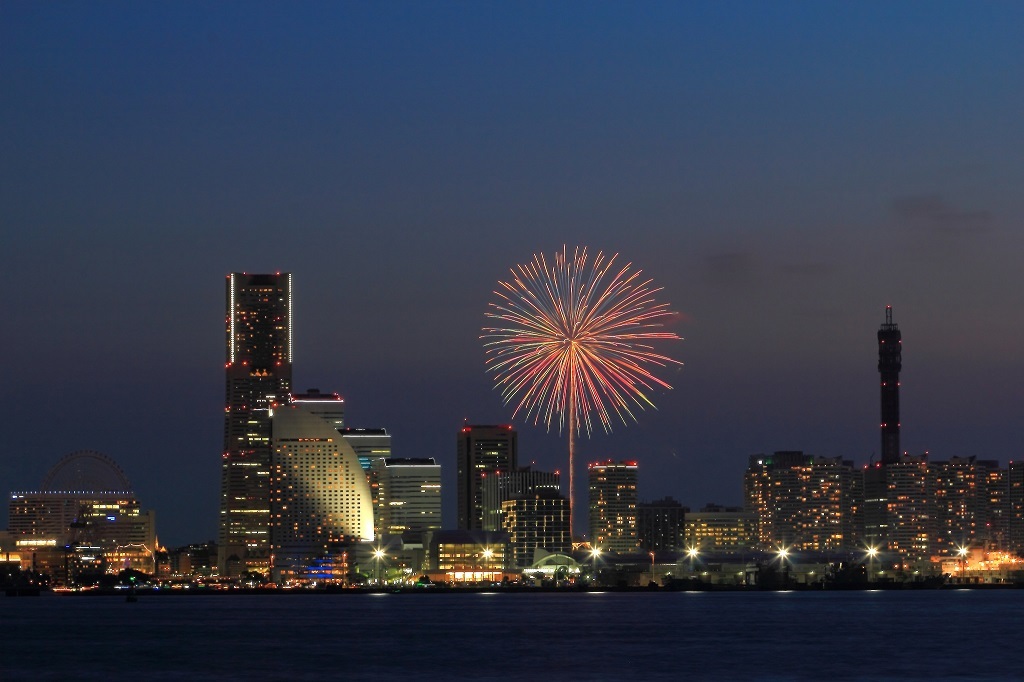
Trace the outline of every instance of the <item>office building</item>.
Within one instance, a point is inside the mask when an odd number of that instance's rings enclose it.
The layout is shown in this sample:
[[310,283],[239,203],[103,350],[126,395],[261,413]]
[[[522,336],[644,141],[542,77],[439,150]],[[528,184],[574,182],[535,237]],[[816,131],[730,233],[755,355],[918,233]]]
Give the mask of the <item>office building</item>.
[[539,549],[549,553],[569,553],[572,547],[572,538],[570,526],[570,502],[555,489],[538,487],[533,493],[520,495],[503,501],[501,517],[504,531],[508,534],[511,551],[511,566],[522,569],[533,565]]
[[679,502],[669,497],[651,502],[638,502],[637,507],[637,535],[640,548],[646,551],[676,550],[683,547],[684,542],[685,520],[688,509]]
[[741,554],[758,546],[757,523],[757,515],[740,507],[708,504],[697,512],[687,512],[685,522],[685,549],[694,550],[699,554]]
[[507,473],[517,468],[517,433],[511,425],[470,425],[466,424],[457,434],[457,526],[463,530],[483,530],[484,522],[482,491],[483,479],[487,476],[500,472]]
[[231,273],[226,279],[226,391],[224,445],[222,457],[220,514],[218,540],[218,564],[222,574],[236,574],[244,570],[267,571],[269,567],[270,485],[271,431],[270,409],[274,404],[287,405],[292,382],[292,281],[289,273],[259,274]]
[[339,553],[349,543],[374,539],[373,514],[369,486],[353,449],[329,422],[305,409],[301,404],[277,406],[272,410],[273,430],[271,468],[271,510],[270,543],[273,555],[272,575],[275,581],[287,581],[297,576],[306,574],[314,559]]
[[361,466],[367,475],[371,474],[374,461],[391,457],[392,453],[391,436],[384,428],[354,428],[346,427],[338,430],[356,453]]
[[590,545],[601,550],[623,553],[635,552],[638,546],[637,527],[637,463],[633,461],[610,461],[588,464],[589,512]]
[[319,389],[313,388],[303,393],[294,394],[290,395],[290,403],[302,405],[306,411],[328,421],[337,431],[345,428],[344,420],[345,406],[344,400],[338,393],[322,393]]
[[374,460],[372,470],[377,487],[374,511],[376,535],[402,535],[406,537],[421,536],[426,531],[441,529],[441,467],[431,458],[384,458]]
[[481,490],[483,530],[498,531],[504,528],[502,518],[504,502],[525,497],[532,497],[538,493],[552,492],[557,495],[560,491],[560,472],[535,471],[528,467],[520,467],[510,471],[498,471],[492,474],[481,474]]

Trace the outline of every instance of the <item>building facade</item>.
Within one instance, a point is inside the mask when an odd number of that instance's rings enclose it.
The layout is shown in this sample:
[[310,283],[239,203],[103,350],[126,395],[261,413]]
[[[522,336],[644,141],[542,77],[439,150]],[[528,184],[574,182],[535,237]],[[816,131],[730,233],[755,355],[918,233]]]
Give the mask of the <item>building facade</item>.
[[457,436],[457,525],[460,530],[484,530],[483,495],[483,478],[498,473],[507,473],[516,469],[518,458],[517,433],[511,425],[466,425],[459,432]]
[[558,496],[560,489],[560,472],[535,471],[530,467],[520,467],[510,471],[499,471],[481,474],[481,501],[483,530],[499,531],[504,529],[503,516],[504,502],[543,493],[553,493]]
[[649,502],[639,502],[637,506],[637,533],[640,548],[649,551],[675,550],[684,547],[685,521],[688,509],[669,496],[660,500]]
[[398,535],[409,536],[413,534],[420,536],[427,531],[441,529],[441,466],[431,458],[384,458],[374,460],[372,470],[376,488],[374,507],[375,531],[377,535]]
[[590,542],[592,546],[602,550],[623,553],[635,552],[638,546],[637,525],[637,463],[633,461],[610,461],[588,464],[589,516]]
[[522,495],[502,502],[502,515],[503,529],[509,536],[511,555],[511,567],[523,569],[533,565],[539,549],[549,553],[569,553],[572,547],[572,536],[570,526],[570,502],[555,490],[540,489],[530,495]]
[[685,541],[687,550],[693,550],[698,553],[739,554],[759,546],[757,531],[757,515],[740,507],[709,504],[694,513],[687,513],[685,521]]
[[270,562],[270,508],[271,408],[276,404],[287,405],[292,383],[292,279],[289,273],[267,274],[231,273],[226,279],[226,389],[224,443],[221,466],[221,492],[218,540],[218,564],[222,574],[250,570],[267,572]]
[[270,544],[273,558],[272,575],[275,581],[285,581],[304,572],[314,560],[340,553],[340,549],[351,542],[368,541],[374,539],[373,514],[369,486],[353,449],[338,433],[330,422],[298,405],[284,405],[272,409],[273,430],[271,468],[271,509]]
[[850,549],[860,546],[862,538],[860,508],[862,477],[849,460],[813,456],[799,451],[779,451],[769,455],[751,455],[744,478],[745,507],[757,520],[758,548],[766,550],[789,548],[820,552]]

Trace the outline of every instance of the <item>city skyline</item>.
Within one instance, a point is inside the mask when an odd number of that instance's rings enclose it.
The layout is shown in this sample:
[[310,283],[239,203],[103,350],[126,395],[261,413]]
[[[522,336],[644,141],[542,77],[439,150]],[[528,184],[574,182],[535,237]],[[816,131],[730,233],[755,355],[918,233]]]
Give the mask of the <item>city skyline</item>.
[[[122,8],[10,4],[0,7],[0,122],[8,132],[0,165],[0,225],[8,237],[1,264],[11,291],[5,347],[13,364],[2,404],[11,435],[0,461],[0,482],[7,490],[32,489],[53,463],[74,450],[100,450],[124,466],[166,545],[216,538],[223,396],[220,278],[232,271],[296,273],[294,390],[339,391],[351,426],[388,428],[396,457],[434,457],[451,487],[456,464],[450,436],[462,423],[505,424],[512,417],[487,379],[477,338],[491,290],[510,263],[580,242],[641,264],[681,313],[676,354],[685,364],[637,425],[579,443],[579,460],[637,459],[641,501],[671,495],[691,505],[741,503],[740,474],[750,453],[797,450],[864,463],[879,452],[876,330],[885,306],[892,304],[906,343],[900,400],[901,450],[939,458],[1019,459],[1023,332],[1018,255],[1024,251],[1019,87],[1021,7],[942,4],[924,16],[909,3],[879,7],[728,4],[720,6],[623,8],[434,5],[393,13],[370,7],[206,9],[200,19],[170,4],[130,12]],[[564,467],[564,438],[517,421],[521,462],[548,471]],[[446,527],[454,527],[451,499],[445,501]]]

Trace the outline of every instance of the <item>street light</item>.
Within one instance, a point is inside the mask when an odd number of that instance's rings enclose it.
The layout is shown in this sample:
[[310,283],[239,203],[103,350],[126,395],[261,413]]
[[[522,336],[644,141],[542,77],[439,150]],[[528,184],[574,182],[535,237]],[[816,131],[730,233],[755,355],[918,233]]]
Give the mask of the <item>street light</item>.
[[687,551],[690,567],[690,573],[693,574],[694,570],[694,563],[698,556],[699,552],[696,547],[690,547]]
[[601,553],[600,548],[596,547],[591,548],[592,568],[592,572],[594,581],[596,584],[597,573],[596,566],[598,557]]
[[381,585],[381,561],[384,557],[384,550],[378,547],[378,548],[374,550],[374,562],[376,567],[375,574],[376,572],[377,585]]
[[782,572],[783,588],[788,588],[788,568],[786,564],[789,554],[788,549],[784,547],[778,547],[777,554]]
[[968,548],[965,546],[959,546],[958,551],[959,561],[961,569],[961,582],[965,582],[966,559],[968,552]]
[[867,577],[869,584],[871,581],[871,577],[873,564],[877,556],[879,548],[872,546],[867,549],[867,555],[869,560],[868,573]]

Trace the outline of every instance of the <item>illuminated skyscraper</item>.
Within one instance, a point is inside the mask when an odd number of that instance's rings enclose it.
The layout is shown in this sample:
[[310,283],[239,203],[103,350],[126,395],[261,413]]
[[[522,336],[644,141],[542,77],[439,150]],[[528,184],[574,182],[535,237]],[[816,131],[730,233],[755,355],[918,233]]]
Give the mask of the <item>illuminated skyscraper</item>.
[[606,551],[625,553],[636,551],[638,546],[637,525],[637,463],[633,461],[593,463],[588,465],[589,493],[590,542],[593,547]]
[[244,570],[268,571],[269,555],[271,423],[269,413],[272,404],[287,404],[292,380],[292,335],[291,274],[257,274],[231,273],[226,280],[226,391],[224,445],[222,464],[218,562],[222,574]]
[[458,432],[457,447],[457,523],[460,530],[483,530],[483,514],[482,483],[484,477],[498,472],[507,473],[517,468],[517,433],[511,425],[466,425]]

